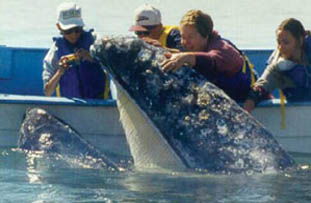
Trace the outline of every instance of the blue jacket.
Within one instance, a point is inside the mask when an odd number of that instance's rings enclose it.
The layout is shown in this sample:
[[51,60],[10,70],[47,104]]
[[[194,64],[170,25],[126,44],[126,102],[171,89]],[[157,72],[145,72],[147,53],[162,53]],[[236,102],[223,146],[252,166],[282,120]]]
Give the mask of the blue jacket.
[[[107,91],[109,91],[108,86],[108,79],[105,73],[98,63],[94,62],[84,61],[80,61],[80,64],[73,64],[64,74],[61,78],[59,84],[59,89],[58,96],[74,97],[81,98],[104,98],[103,94],[104,95],[108,95]],[[75,45],[70,44],[69,42],[62,37],[54,38],[54,40],[58,49],[57,53],[58,59],[65,55],[71,54],[75,52],[75,50],[82,48],[88,50],[94,41],[94,39],[91,33],[92,31],[87,32],[83,31],[79,40]]]

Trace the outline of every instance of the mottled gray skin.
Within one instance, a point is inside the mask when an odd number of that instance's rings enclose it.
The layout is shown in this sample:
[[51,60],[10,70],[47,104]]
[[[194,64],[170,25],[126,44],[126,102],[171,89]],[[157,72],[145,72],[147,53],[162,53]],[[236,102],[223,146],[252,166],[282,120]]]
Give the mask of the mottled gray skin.
[[113,78],[139,106],[148,116],[187,167],[199,171],[221,173],[236,173],[263,172],[269,169],[276,170],[282,170],[295,165],[294,161],[280,146],[270,133],[256,120],[250,115],[241,109],[239,105],[232,100],[221,90],[207,81],[200,75],[190,68],[185,67],[177,72],[166,73],[161,70],[160,63],[163,58],[163,49],[151,46],[136,38],[128,37],[118,37],[114,38],[97,40],[90,53],[106,68]]
[[46,154],[59,154],[63,157],[69,158],[81,161],[90,166],[96,168],[105,169],[113,171],[118,171],[122,169],[110,160],[102,153],[92,145],[77,132],[65,123],[42,109],[38,108],[27,109],[26,115],[20,130],[20,136],[18,142],[18,147],[26,152],[40,151]]

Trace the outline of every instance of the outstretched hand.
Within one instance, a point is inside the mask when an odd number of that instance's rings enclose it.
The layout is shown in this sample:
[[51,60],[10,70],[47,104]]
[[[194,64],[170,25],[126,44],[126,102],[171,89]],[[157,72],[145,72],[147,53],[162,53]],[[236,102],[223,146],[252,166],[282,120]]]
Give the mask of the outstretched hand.
[[165,57],[168,58],[161,63],[162,69],[165,72],[172,71],[176,71],[182,67],[186,65],[187,66],[193,67],[195,64],[195,57],[189,53],[183,52],[180,53],[167,53],[166,52]]
[[141,39],[145,41],[147,43],[157,47],[161,47],[162,46],[160,42],[157,40],[153,39],[149,37],[142,37]]
[[244,102],[243,107],[243,109],[247,111],[249,113],[253,112],[252,111],[255,107],[255,102],[253,100],[249,99],[248,99]]

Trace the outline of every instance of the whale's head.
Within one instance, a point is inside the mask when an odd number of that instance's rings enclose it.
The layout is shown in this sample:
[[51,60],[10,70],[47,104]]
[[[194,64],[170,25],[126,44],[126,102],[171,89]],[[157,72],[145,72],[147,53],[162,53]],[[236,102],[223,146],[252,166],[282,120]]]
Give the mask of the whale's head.
[[60,119],[41,108],[32,108],[27,110],[20,131],[20,136],[18,142],[18,148],[31,155],[38,152],[42,155],[61,157],[64,161],[78,163],[85,166],[87,165],[90,167],[108,169],[114,171],[118,171],[122,169],[107,157],[103,152],[99,151],[96,147],[91,144],[81,135],[70,126]]
[[199,171],[214,172],[218,173],[263,172],[269,169],[282,170],[294,165],[294,161],[282,148],[273,137],[269,131],[250,115],[241,109],[239,105],[231,99],[220,89],[205,79],[191,68],[185,67],[176,72],[163,72],[160,65],[164,57],[165,50],[147,44],[139,39],[131,37],[118,37],[107,39],[100,39],[92,46],[91,53],[106,69],[111,75],[118,89],[118,106],[120,113],[120,118],[123,125],[135,165],[139,167],[154,165],[165,168],[182,169],[193,169]]

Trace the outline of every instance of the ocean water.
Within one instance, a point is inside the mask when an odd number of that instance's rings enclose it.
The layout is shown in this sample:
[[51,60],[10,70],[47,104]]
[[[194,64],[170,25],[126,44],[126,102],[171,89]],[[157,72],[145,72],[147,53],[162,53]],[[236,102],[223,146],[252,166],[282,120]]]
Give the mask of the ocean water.
[[[282,203],[286,202],[311,202],[311,155],[291,154],[299,164],[299,169],[284,173],[277,173],[246,176],[242,175],[207,175],[188,173],[140,171],[130,171],[122,173],[116,173],[88,167],[83,167],[78,164],[69,165],[58,160],[48,160],[37,157],[28,156],[12,148],[0,148],[0,202],[31,202],[35,203],[56,202],[194,202],[215,202],[224,203],[239,202],[243,203],[272,202]],[[289,17],[294,17],[302,21],[306,29],[310,29],[311,21],[311,0],[300,0],[296,1],[288,0],[207,0],[180,1],[176,0],[79,0],[77,2],[82,6],[85,23],[89,28],[93,28],[102,35],[132,35],[127,31],[133,20],[133,10],[144,2],[151,3],[161,10],[164,24],[177,24],[184,13],[190,9],[200,9],[211,14],[215,23],[215,29],[219,31],[221,35],[231,40],[241,48],[275,48],[275,29],[282,20]],[[48,48],[51,43],[51,38],[59,33],[55,28],[56,16],[56,8],[63,0],[0,0],[0,45],[19,47],[41,47]]]
[[23,153],[11,148],[0,148],[0,202],[32,202],[36,203],[55,202],[170,202],[193,202],[250,203],[275,202],[279,203],[290,202],[306,203],[311,201],[311,165],[305,164],[310,162],[310,157],[296,156],[296,160],[300,163],[300,169],[284,173],[259,174],[247,176],[243,175],[207,175],[190,173],[164,172],[155,172],[149,171],[143,172],[131,171],[120,173],[110,172],[105,170],[83,167],[73,164],[69,165],[57,159],[46,159],[37,155],[27,156]]

